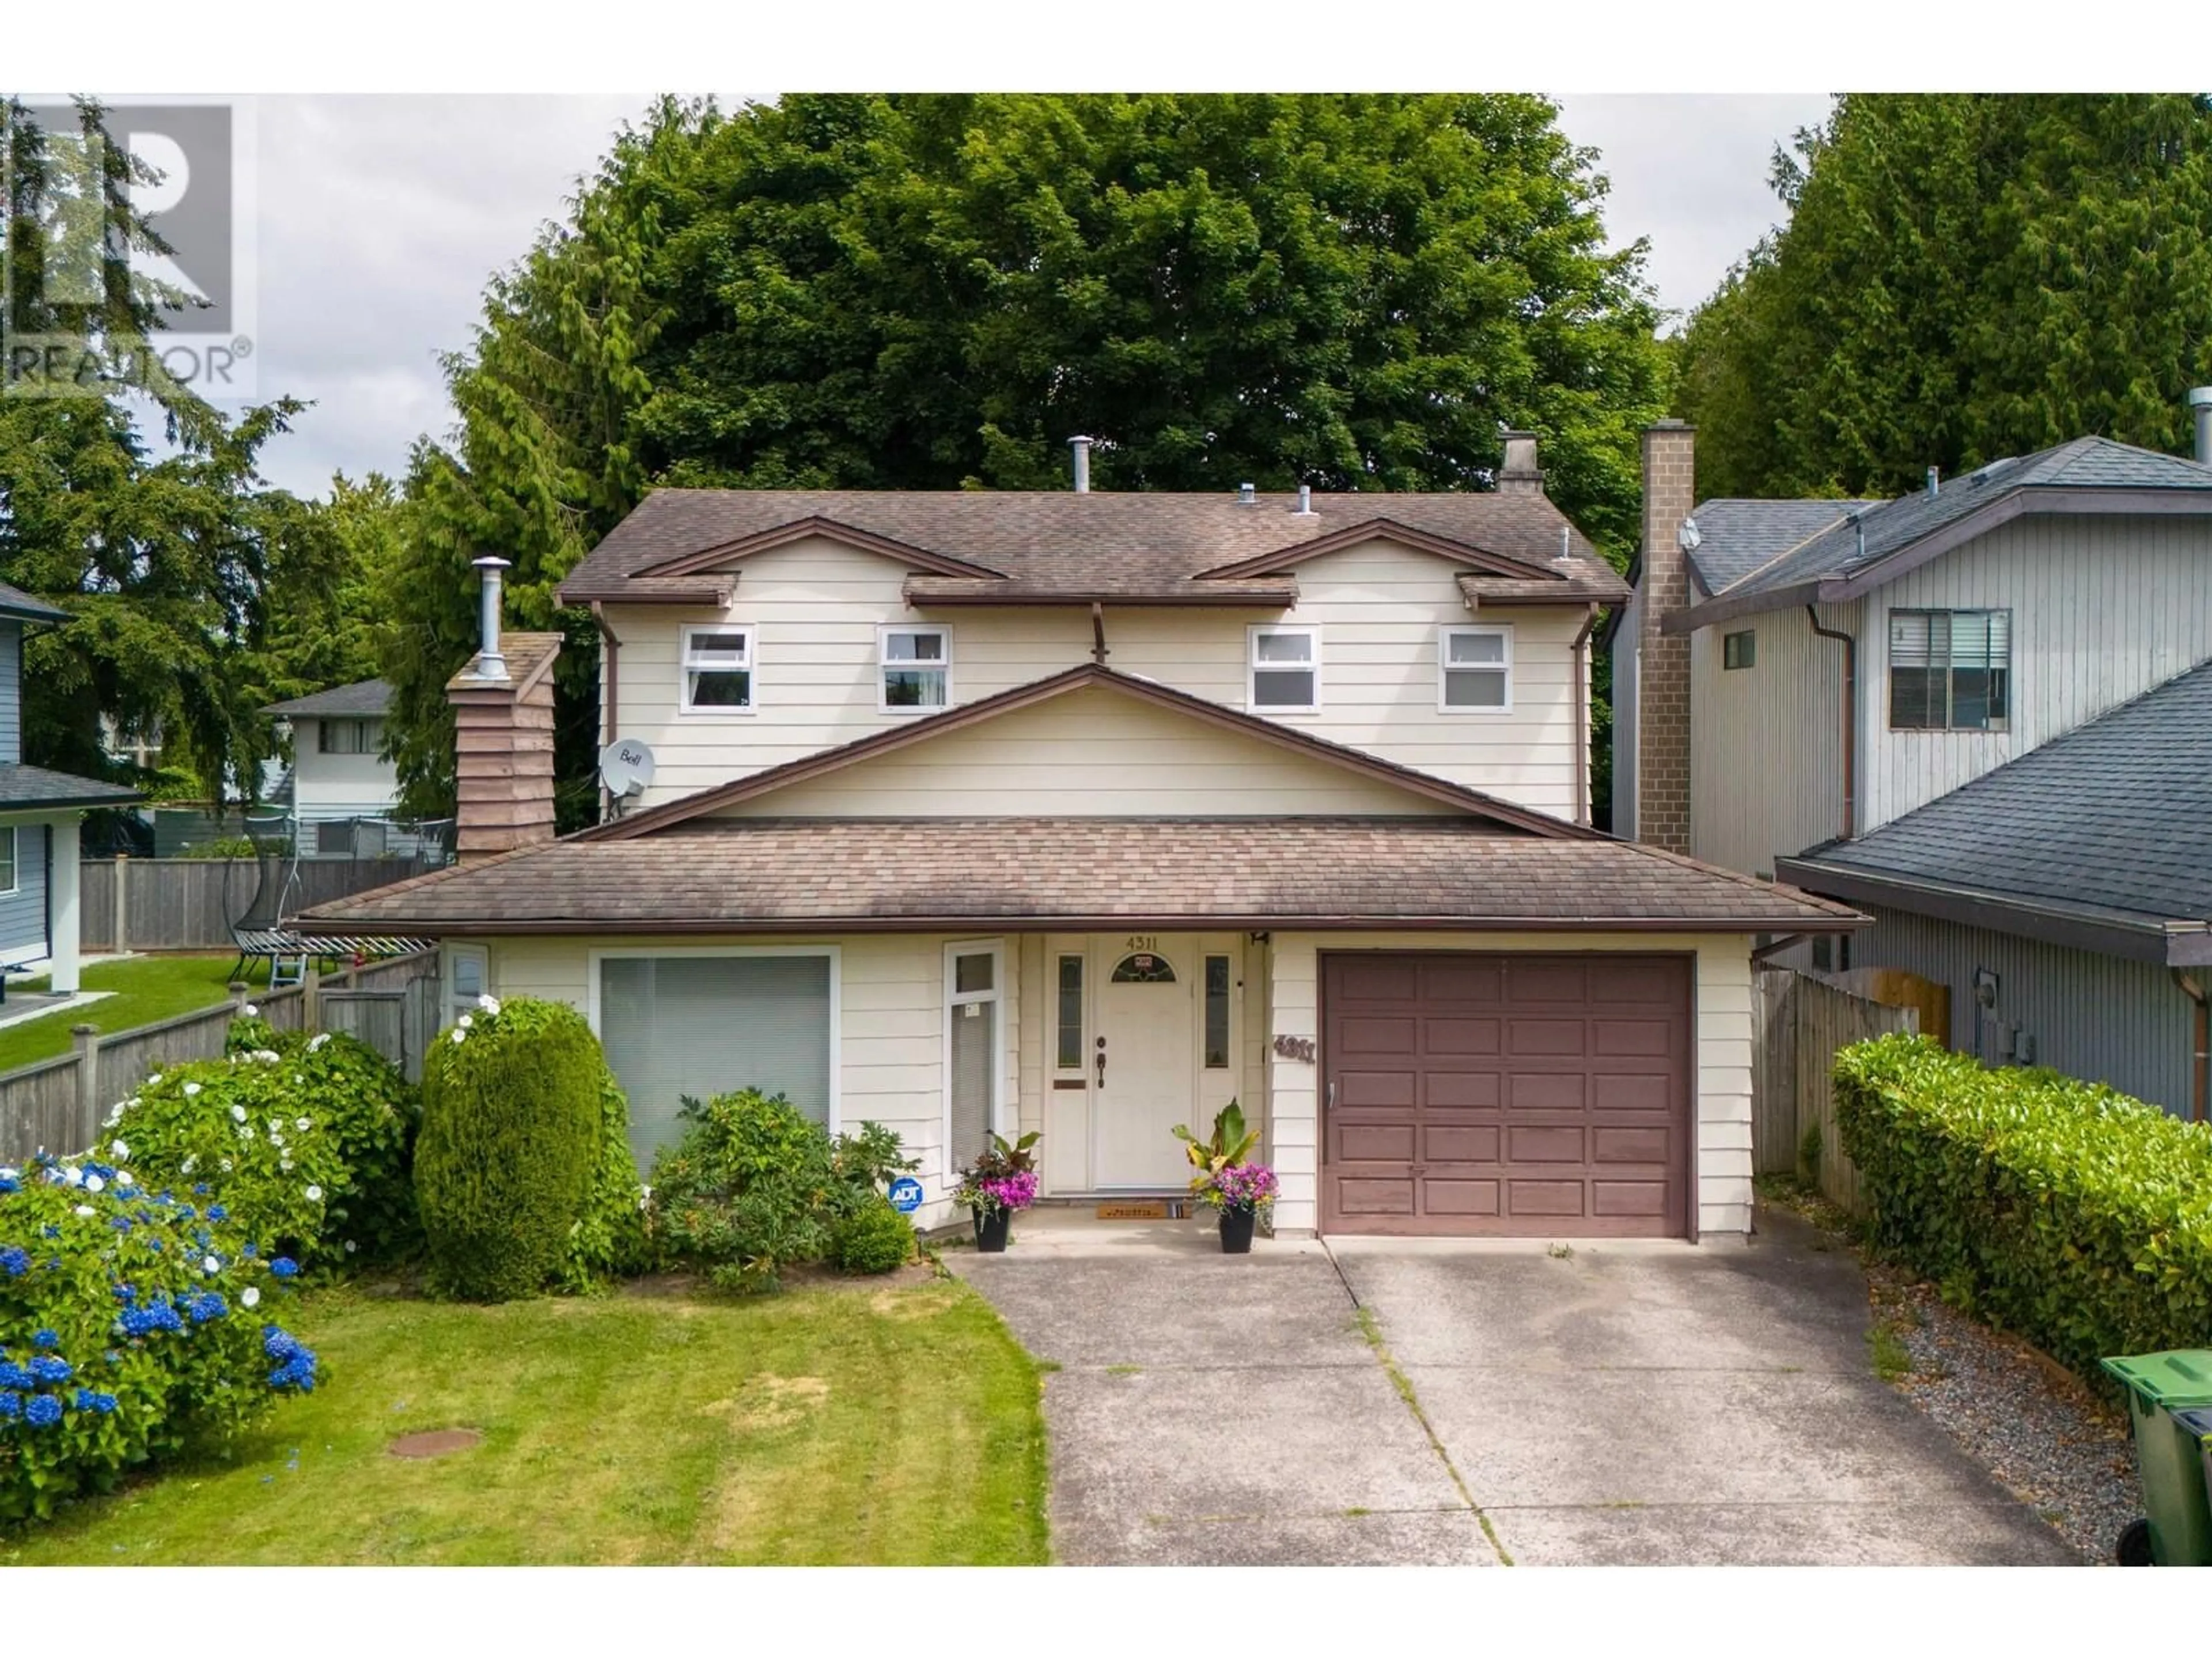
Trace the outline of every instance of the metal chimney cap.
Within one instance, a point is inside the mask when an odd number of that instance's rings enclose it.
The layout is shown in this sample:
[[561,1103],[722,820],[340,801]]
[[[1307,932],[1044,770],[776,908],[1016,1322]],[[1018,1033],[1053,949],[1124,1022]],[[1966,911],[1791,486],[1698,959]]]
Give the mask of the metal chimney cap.
[[2186,394],[2186,402],[2189,407],[2195,409],[2212,406],[2212,386],[2192,387]]
[[512,567],[512,562],[495,556],[483,556],[471,561],[472,568],[483,570],[502,570]]
[[1239,484],[1237,498],[1238,504],[1248,506],[1256,504],[1256,485],[1249,481]]

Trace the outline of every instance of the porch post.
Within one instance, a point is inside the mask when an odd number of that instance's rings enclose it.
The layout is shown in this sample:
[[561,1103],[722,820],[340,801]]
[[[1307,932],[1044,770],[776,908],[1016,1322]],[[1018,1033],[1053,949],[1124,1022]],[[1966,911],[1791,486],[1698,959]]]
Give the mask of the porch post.
[[[1268,1014],[1266,1056],[1268,1121],[1279,1188],[1274,1211],[1274,1231],[1278,1237],[1308,1237],[1317,1229],[1317,1134],[1319,1070],[1316,1062],[1302,1057],[1319,1036],[1317,953],[1311,939],[1278,935],[1266,947]],[[1303,1040],[1279,1044],[1279,1037]]]
[[49,822],[46,826],[50,858],[49,915],[50,918],[51,988],[55,994],[73,994],[80,989],[80,902],[78,819],[75,814]]

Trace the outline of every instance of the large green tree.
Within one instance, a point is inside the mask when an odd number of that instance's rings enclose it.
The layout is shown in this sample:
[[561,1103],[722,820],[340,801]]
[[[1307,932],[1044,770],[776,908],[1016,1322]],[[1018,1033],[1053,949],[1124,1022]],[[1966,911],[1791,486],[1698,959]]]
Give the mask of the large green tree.
[[2176,453],[2189,447],[2185,389],[2212,380],[2212,100],[2195,95],[1850,95],[1838,100],[1828,119],[1776,158],[1775,183],[1789,217],[1692,316],[1682,342],[1679,408],[1698,425],[1700,489],[1729,495],[1899,492],[1916,486],[1930,464],[1952,472],[2089,433]]
[[392,667],[399,688],[398,756],[415,805],[434,811],[450,800],[450,727],[440,690],[472,644],[472,557],[509,558],[514,620],[569,631],[561,695],[564,822],[587,811],[595,646],[587,623],[555,615],[556,582],[652,483],[905,489],[1063,487],[1068,434],[1093,435],[1101,489],[1485,489],[1506,425],[1537,430],[1553,495],[1595,536],[1624,551],[1635,533],[1638,428],[1664,409],[1667,387],[1640,246],[1607,252],[1595,156],[1561,134],[1551,103],[1528,96],[797,96],[725,115],[708,105],[666,102],[620,139],[568,218],[492,285],[474,346],[447,366],[462,425],[454,445],[419,448],[408,487],[419,513]]

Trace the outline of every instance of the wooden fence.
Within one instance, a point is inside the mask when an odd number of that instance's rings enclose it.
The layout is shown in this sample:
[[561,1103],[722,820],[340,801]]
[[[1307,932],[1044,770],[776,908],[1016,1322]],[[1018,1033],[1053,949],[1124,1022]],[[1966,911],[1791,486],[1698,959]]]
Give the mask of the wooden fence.
[[357,1036],[402,1066],[410,1081],[419,1079],[422,1060],[443,1013],[436,953],[426,951],[325,976],[311,972],[307,984],[258,994],[234,987],[233,1001],[129,1030],[103,1035],[86,1024],[75,1026],[72,1053],[0,1073],[0,1163],[18,1163],[40,1149],[71,1153],[91,1145],[107,1111],[149,1074],[171,1064],[222,1056],[229,1024],[248,1003],[279,1030],[343,1031]]
[[1836,1122],[1832,1073],[1837,1052],[1854,1042],[1892,1031],[1917,1032],[1921,1018],[1917,1008],[1877,1003],[1826,977],[1783,969],[1761,969],[1754,977],[1753,1151],[1755,1169],[1761,1174],[1797,1171],[1815,1181],[1826,1198],[1856,1213],[1863,1206],[1858,1173],[1843,1152]]
[[[259,877],[254,860],[138,859],[85,860],[81,866],[80,943],[86,951],[226,949],[231,947],[230,915],[251,902]],[[410,878],[438,866],[407,859],[302,859],[292,909],[301,910]]]

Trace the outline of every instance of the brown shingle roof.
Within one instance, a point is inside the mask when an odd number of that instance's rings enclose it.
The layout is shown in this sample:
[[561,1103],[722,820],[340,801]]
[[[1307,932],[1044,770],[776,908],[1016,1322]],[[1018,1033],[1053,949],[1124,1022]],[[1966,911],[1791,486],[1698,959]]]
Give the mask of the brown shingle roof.
[[1025,818],[698,820],[629,842],[568,838],[323,905],[301,918],[303,926],[428,935],[590,932],[925,931],[975,927],[1423,927],[1488,931],[1844,931],[1863,920],[1845,906],[1626,842],[1523,836],[1474,818]]
[[[650,572],[712,561],[718,550],[739,561],[750,548],[778,544],[795,525],[848,529],[866,544],[912,550],[940,580],[957,584],[963,574],[947,561],[1006,580],[1014,595],[1135,596],[1166,601],[1203,599],[1218,588],[1201,574],[1273,560],[1310,544],[1328,544],[1364,526],[1396,526],[1424,544],[1444,544],[1496,573],[1537,580],[1610,574],[1602,559],[1545,495],[1532,492],[1315,495],[1311,514],[1297,514],[1295,497],[1264,495],[1247,507],[1228,494],[920,491],[791,491],[663,489],[650,495],[574,569],[560,588],[563,603],[670,599],[696,591],[696,580]],[[1293,580],[1249,587],[1258,603],[1268,590],[1296,593]],[[1557,560],[1564,529],[1572,557]],[[967,596],[957,585],[940,590],[946,598]]]

